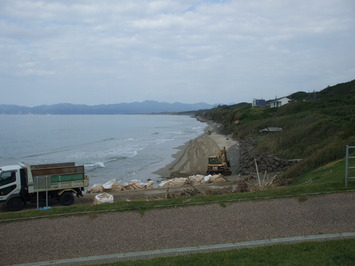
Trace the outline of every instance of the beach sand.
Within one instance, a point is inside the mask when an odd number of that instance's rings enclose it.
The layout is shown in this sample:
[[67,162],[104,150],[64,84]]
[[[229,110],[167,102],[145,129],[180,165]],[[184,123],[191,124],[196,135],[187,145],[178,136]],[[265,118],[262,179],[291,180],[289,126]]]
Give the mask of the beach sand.
[[218,133],[218,125],[212,124],[205,128],[205,133],[201,135],[195,139],[191,140],[184,145],[178,148],[179,151],[174,155],[174,161],[165,167],[155,172],[154,174],[157,174],[164,178],[184,177],[186,176],[199,174],[204,175],[206,174],[208,157],[211,156],[217,155],[219,151],[225,147],[227,150],[235,144],[238,143],[228,136]]

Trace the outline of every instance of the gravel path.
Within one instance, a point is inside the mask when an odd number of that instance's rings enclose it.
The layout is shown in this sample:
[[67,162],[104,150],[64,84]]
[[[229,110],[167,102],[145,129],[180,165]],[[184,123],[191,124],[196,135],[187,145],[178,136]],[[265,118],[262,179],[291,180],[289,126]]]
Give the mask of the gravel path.
[[281,237],[326,233],[349,232],[355,232],[355,192],[310,197],[306,198],[293,198],[231,203],[224,207],[216,204],[202,206],[182,207],[148,211],[143,214],[136,212],[129,212],[75,216],[52,219],[44,219],[6,223],[0,224],[0,249],[1,265],[79,257],[127,252],[213,244]]

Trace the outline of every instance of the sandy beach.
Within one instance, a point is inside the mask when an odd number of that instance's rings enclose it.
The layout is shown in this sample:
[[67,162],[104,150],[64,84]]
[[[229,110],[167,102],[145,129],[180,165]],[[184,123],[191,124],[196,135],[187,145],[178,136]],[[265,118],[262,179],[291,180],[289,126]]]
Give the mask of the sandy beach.
[[182,177],[199,174],[203,175],[206,174],[208,157],[210,156],[217,155],[219,151],[225,147],[227,150],[231,147],[237,143],[237,142],[230,137],[226,135],[220,134],[218,131],[218,125],[214,124],[209,124],[205,129],[205,133],[201,135],[195,139],[191,140],[184,145],[178,148],[179,151],[174,155],[174,161],[165,167],[155,172],[157,174],[165,178]]

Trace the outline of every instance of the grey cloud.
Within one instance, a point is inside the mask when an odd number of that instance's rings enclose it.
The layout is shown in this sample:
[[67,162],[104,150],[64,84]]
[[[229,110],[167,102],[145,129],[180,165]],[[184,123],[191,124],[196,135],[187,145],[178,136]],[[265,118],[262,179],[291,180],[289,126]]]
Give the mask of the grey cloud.
[[[354,51],[355,4],[349,0],[283,1],[279,0],[257,1],[188,1],[157,0],[147,1],[31,1],[7,0],[0,3],[0,86],[6,88],[33,90],[33,95],[41,95],[40,98],[26,99],[34,104],[66,102],[91,104],[151,100],[194,102],[204,101],[208,103],[250,101],[255,97],[266,97],[283,96],[298,90],[321,89],[328,85],[354,79],[355,59]],[[3,100],[15,104],[18,99],[10,91]],[[31,84],[26,83],[31,76]]]

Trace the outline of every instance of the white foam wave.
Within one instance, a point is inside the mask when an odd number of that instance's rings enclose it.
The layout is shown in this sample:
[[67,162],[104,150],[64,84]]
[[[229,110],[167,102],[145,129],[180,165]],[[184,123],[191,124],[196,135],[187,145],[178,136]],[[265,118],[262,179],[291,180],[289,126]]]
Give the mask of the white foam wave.
[[175,135],[181,135],[185,133],[183,130],[177,130],[175,131],[171,131],[168,133]]
[[94,162],[92,163],[84,164],[85,167],[102,168],[105,168],[105,166],[104,162]]
[[203,133],[205,126],[196,126],[192,128],[193,131],[199,133],[199,132]]
[[155,140],[155,143],[153,144],[160,144],[170,141],[175,140],[172,138],[161,138],[163,139],[159,139]]

